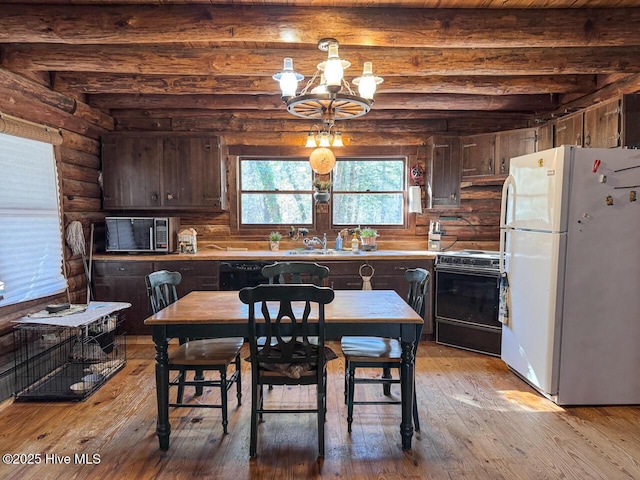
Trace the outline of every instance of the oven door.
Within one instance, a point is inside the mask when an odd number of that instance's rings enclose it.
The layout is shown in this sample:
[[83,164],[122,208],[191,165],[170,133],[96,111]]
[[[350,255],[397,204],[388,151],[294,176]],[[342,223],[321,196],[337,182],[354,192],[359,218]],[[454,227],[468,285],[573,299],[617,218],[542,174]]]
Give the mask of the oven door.
[[501,325],[498,319],[499,293],[499,273],[495,271],[484,271],[462,268],[436,267],[436,315],[437,319],[473,324],[477,326],[501,330]]

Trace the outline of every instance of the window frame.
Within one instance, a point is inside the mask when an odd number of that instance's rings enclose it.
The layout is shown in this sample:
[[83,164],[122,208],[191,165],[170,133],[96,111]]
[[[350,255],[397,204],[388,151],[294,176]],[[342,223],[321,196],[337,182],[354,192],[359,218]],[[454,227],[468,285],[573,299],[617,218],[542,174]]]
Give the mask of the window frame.
[[[402,190],[397,190],[368,192],[356,191],[340,191],[340,194],[360,194],[373,193],[377,194],[394,193],[400,193],[402,196],[402,224],[365,224],[361,221],[358,225],[374,228],[380,230],[407,230],[409,227],[408,196],[407,192],[408,188],[408,157],[405,155],[384,155],[382,156],[345,156],[336,158],[336,163],[350,161],[382,161],[386,160],[393,161],[402,161],[402,172],[403,176],[402,183]],[[336,224],[334,221],[334,188],[332,188],[330,194],[329,225],[330,228],[340,230],[350,226],[353,224]],[[335,170],[332,170],[331,175],[332,184],[335,184],[334,179]]]
[[[311,223],[305,223],[295,222],[296,226],[312,229],[314,229],[317,223],[317,219],[315,205],[313,201],[313,189],[311,181],[309,183],[309,190],[275,190],[271,191],[265,190],[242,190],[242,167],[243,161],[281,161],[286,162],[299,161],[308,162],[308,158],[300,156],[287,156],[269,155],[265,156],[245,155],[239,155],[237,165],[237,196],[236,200],[237,204],[237,220],[238,230],[245,231],[256,229],[290,228],[291,223],[274,223],[246,224],[242,222],[242,195],[248,193],[272,193],[295,194],[308,194],[311,201]],[[313,172],[309,166],[312,181],[313,178]]]

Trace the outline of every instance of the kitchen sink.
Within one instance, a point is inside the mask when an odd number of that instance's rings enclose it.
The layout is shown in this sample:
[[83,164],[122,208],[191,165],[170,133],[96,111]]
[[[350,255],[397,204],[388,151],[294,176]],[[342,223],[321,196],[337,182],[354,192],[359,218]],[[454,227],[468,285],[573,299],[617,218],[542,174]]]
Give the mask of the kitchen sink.
[[289,255],[329,255],[346,256],[362,254],[365,253],[360,250],[356,252],[348,251],[339,251],[332,249],[328,249],[324,251],[319,249],[313,250],[297,249],[292,250],[288,250],[286,253]]

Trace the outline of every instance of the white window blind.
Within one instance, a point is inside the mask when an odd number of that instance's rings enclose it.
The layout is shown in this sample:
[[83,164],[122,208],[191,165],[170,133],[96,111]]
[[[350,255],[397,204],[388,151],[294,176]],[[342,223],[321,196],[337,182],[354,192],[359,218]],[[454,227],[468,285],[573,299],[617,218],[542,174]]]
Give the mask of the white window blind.
[[0,133],[0,284],[4,282],[4,294],[0,301],[0,306],[18,303],[63,292],[68,287],[63,273],[63,247],[59,213],[59,190],[55,158],[51,144]]

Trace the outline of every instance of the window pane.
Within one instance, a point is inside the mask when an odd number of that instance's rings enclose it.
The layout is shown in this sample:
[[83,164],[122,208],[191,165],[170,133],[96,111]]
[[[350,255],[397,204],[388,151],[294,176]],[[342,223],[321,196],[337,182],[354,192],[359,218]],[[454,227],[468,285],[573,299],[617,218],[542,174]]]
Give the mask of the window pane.
[[403,225],[403,193],[383,194],[347,194],[333,193],[333,224],[338,225],[352,225],[356,224],[367,225]]
[[242,160],[241,165],[241,190],[245,191],[250,190],[272,191],[277,190],[285,191],[300,190],[310,190],[312,182],[311,170],[308,161],[298,160],[291,161],[287,160]]
[[312,224],[312,196],[310,193],[302,194],[258,193],[243,193],[240,198],[241,202],[241,224],[283,224],[287,225],[296,224]]
[[346,160],[348,161],[337,161],[334,171],[334,191],[402,191],[404,178],[403,174],[404,170],[404,160]]

